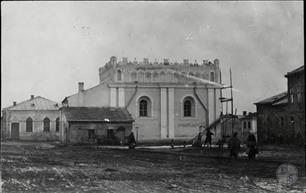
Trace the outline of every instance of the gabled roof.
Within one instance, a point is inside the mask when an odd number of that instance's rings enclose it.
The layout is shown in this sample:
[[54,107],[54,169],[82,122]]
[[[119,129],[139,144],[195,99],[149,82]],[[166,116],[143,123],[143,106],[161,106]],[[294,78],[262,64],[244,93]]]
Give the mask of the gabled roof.
[[20,103],[17,103],[15,106],[13,105],[3,109],[4,110],[59,110],[59,105],[58,103],[45,98],[40,96],[38,96],[31,99],[27,100]]
[[67,121],[70,122],[111,122],[109,123],[116,122],[133,122],[134,120],[129,112],[125,108],[107,107],[64,107],[63,110],[64,113]]
[[[255,104],[270,104],[274,105],[285,104],[287,96],[288,96],[287,91],[285,92],[283,92],[279,94],[273,96],[265,99],[261,101],[254,103]],[[287,101],[288,103],[288,100]]]
[[288,72],[285,76],[286,77],[293,75],[300,72],[304,71],[304,65],[292,71]]

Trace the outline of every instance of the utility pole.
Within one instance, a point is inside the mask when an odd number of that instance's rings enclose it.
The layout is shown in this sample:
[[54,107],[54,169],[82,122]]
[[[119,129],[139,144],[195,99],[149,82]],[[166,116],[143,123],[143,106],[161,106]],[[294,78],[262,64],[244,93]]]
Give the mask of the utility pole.
[[231,101],[231,109],[232,123],[232,134],[233,136],[234,125],[234,121],[233,106],[233,99],[232,84],[232,78],[231,67],[230,69],[230,87],[231,99],[230,97]]

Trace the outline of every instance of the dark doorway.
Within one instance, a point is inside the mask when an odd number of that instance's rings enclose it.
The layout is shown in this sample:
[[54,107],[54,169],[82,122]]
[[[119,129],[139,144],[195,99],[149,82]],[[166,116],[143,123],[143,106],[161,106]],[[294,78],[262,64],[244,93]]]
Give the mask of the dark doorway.
[[11,138],[14,139],[19,139],[19,123],[12,123],[11,128]]

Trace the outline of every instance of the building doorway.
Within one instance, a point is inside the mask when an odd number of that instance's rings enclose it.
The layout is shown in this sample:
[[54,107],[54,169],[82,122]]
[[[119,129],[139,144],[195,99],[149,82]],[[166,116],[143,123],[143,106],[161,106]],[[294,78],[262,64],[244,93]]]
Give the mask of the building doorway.
[[14,139],[19,139],[19,123],[12,123],[11,128],[11,138]]

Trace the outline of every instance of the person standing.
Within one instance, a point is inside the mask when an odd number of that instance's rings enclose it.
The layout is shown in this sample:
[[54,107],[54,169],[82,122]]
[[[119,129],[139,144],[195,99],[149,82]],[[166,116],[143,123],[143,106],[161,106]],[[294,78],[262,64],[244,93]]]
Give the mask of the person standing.
[[136,145],[136,142],[135,137],[133,132],[131,132],[128,139],[130,139],[128,141],[129,149],[134,149]]
[[238,158],[238,154],[240,149],[240,141],[237,136],[238,134],[239,133],[235,132],[232,137],[229,141],[230,157]]
[[247,150],[248,158],[251,159],[255,159],[257,152],[258,154],[257,150],[256,145],[257,144],[255,135],[249,131],[249,134],[247,140],[247,145],[248,149]]
[[206,134],[206,138],[204,144],[204,148],[206,145],[207,143],[209,148],[210,146],[211,148],[212,135],[215,135],[209,130],[211,129],[207,129]]

